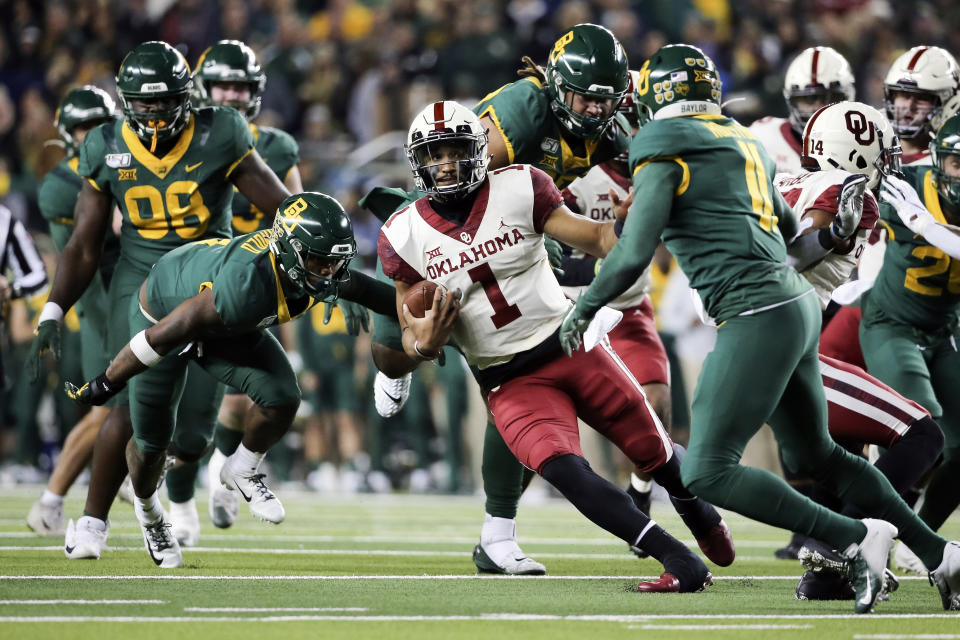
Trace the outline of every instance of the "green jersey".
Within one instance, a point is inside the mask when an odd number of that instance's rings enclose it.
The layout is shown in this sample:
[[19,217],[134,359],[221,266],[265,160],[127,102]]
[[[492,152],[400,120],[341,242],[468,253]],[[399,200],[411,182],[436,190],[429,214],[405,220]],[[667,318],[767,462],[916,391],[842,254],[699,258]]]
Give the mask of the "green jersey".
[[[882,266],[875,283],[868,295],[869,303],[864,310],[864,321],[869,322],[881,318],[930,332],[957,325],[960,299],[960,260],[953,259],[904,226],[894,208],[885,202],[880,205],[880,218],[888,233],[888,241]],[[905,178],[914,188],[927,208],[939,223],[947,223],[932,178],[932,167],[912,165],[903,168]]]
[[162,157],[154,156],[124,121],[102,125],[88,133],[80,150],[78,172],[97,189],[111,194],[122,212],[121,248],[124,259],[145,271],[165,253],[190,241],[213,237],[229,238],[232,234],[230,205],[233,193],[229,177],[242,159],[254,149],[253,137],[243,117],[232,108],[211,107],[192,112],[189,122],[173,147]]
[[[48,222],[52,238],[58,251],[62,251],[73,231],[75,225],[74,210],[82,184],[82,179],[78,173],[79,158],[74,157],[60,162],[45,176],[38,190],[38,205],[43,216]],[[79,313],[94,322],[99,326],[105,326],[107,308],[106,291],[119,255],[119,239],[111,233],[107,234],[98,273],[77,303]]]
[[[260,127],[251,123],[249,127],[256,144],[255,149],[270,169],[281,181],[285,181],[289,173],[299,162],[299,148],[293,137],[281,130],[270,127]],[[234,232],[239,235],[269,228],[272,224],[272,215],[268,218],[242,194],[235,189],[232,204]]]
[[208,239],[191,243],[169,252],[158,261],[147,279],[148,307],[157,320],[170,313],[176,306],[207,288],[212,288],[216,308],[225,326],[233,333],[243,333],[284,323],[302,314],[317,301],[308,296],[288,301],[282,289],[274,255],[269,250],[270,230],[263,230],[231,239]]
[[593,166],[617,156],[628,149],[630,128],[624,117],[617,113],[617,120],[596,140],[584,142],[585,156],[577,156],[561,133],[561,125],[553,115],[550,105],[550,97],[540,81],[531,76],[504,86],[483,98],[472,110],[480,117],[489,116],[505,140],[509,164],[517,163],[533,165],[551,177],[558,188],[564,188],[576,178],[583,175]]
[[753,134],[734,120],[723,116],[694,116],[653,120],[643,126],[631,142],[630,159],[635,191],[643,184],[645,165],[656,160],[676,163],[681,180],[675,191],[672,207],[662,238],[703,301],[706,312],[718,322],[788,300],[810,291],[811,286],[785,263],[786,247],[778,226],[778,215],[787,207],[772,184],[776,166]]

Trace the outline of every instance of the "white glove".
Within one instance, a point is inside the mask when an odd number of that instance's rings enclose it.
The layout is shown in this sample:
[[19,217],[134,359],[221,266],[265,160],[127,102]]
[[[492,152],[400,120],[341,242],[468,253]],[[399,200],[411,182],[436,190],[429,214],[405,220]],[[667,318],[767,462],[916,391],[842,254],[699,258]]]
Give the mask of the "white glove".
[[923,235],[925,228],[937,222],[920,200],[917,194],[910,184],[903,179],[892,176],[884,176],[882,184],[880,199],[893,206],[905,226],[916,234]]
[[839,193],[837,213],[831,225],[831,234],[838,239],[845,240],[857,232],[862,216],[866,183],[866,177],[862,175],[851,175],[844,182]]

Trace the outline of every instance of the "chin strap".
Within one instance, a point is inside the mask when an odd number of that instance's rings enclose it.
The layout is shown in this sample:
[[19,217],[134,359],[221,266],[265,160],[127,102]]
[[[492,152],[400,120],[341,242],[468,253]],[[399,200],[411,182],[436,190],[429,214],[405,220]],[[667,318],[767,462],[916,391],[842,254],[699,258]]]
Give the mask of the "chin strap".
[[151,155],[156,149],[157,144],[158,140],[158,132],[160,128],[166,125],[166,121],[148,121],[148,125],[150,125],[153,129],[153,134],[151,140],[151,144],[150,151]]

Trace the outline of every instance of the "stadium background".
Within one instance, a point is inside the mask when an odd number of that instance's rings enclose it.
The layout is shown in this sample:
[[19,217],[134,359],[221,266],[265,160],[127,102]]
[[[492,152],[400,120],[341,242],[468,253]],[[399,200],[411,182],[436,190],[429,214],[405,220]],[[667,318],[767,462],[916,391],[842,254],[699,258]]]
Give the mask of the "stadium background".
[[[445,96],[469,104],[514,78],[522,55],[543,63],[555,39],[568,25],[591,21],[610,28],[621,40],[635,69],[664,42],[687,42],[702,47],[721,68],[727,112],[746,124],[763,115],[787,115],[781,92],[784,69],[796,53],[811,45],[832,45],[848,58],[856,74],[858,99],[882,108],[883,76],[898,54],[916,44],[938,45],[960,52],[960,4],[947,0],[896,2],[885,0],[504,0],[478,3],[449,0],[352,1],[348,0],[73,0],[1,0],[0,5],[0,201],[24,221],[48,256],[50,249],[36,204],[36,189],[45,172],[61,157],[53,122],[57,101],[75,85],[97,84],[115,95],[114,75],[125,53],[144,40],[163,39],[180,49],[192,65],[207,46],[223,38],[240,39],[253,47],[268,77],[259,122],[293,133],[299,143],[304,188],[334,194],[352,214],[363,266],[373,268],[379,223],[356,207],[356,199],[374,184],[406,185],[408,173],[400,148],[411,116],[430,100]],[[449,456],[459,440],[440,437],[455,427],[444,410],[443,370],[426,370],[405,421],[386,423],[368,414],[369,368],[362,355],[353,370],[359,399],[358,420],[364,424],[372,468],[389,470],[395,486],[410,487],[409,473],[445,461],[456,468],[425,482],[424,489],[470,491],[478,464],[468,456]],[[18,369],[10,365],[3,404],[0,447],[0,482],[39,481],[77,412],[60,399],[54,374],[49,377],[47,400],[25,388]],[[8,321],[2,340],[14,363],[30,337],[29,328]],[[293,467],[289,477],[304,477],[296,434],[273,460],[278,467]],[[26,320],[43,303],[34,299],[28,303]],[[679,326],[678,334],[696,333],[695,326]],[[702,350],[705,342],[697,338],[690,350]],[[477,436],[466,435],[466,444],[480,442]],[[357,353],[368,354],[361,337]]]

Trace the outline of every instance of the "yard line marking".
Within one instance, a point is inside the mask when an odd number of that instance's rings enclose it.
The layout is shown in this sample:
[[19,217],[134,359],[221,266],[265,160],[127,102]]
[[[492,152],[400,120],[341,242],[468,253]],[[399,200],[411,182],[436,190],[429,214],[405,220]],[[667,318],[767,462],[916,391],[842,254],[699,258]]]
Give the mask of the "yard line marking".
[[814,625],[629,625],[627,629],[658,630],[763,630],[804,629],[811,629]]
[[[63,575],[0,575],[0,580],[181,580],[284,581],[307,580],[330,581],[353,580],[629,580],[655,578],[659,576],[631,575],[571,575],[515,576],[474,574],[402,575],[316,575],[312,574],[296,575],[197,575],[171,574],[137,575]],[[750,580],[763,581],[796,580],[798,575],[762,576],[742,576],[714,576],[713,580]],[[927,578],[922,576],[897,576],[900,581],[920,581],[927,582]]]
[[[653,620],[698,618],[719,619],[863,619],[859,614],[838,614],[818,615],[814,613],[802,616],[792,615],[729,615],[638,615],[634,614],[614,615],[572,615],[503,613],[499,614],[420,616],[412,615],[398,615],[326,616],[322,615],[249,617],[243,616],[189,616],[167,617],[105,616],[34,616],[0,617],[0,622],[134,622],[138,623],[149,622],[159,623],[178,622],[263,622],[306,621],[348,622],[421,622],[462,621],[573,621],[629,623],[643,623]],[[889,619],[956,618],[956,614],[873,614],[870,619],[884,618]],[[955,635],[944,636],[879,635],[875,636],[854,636],[858,638],[957,638]],[[663,625],[664,628],[682,629],[684,627]]]
[[71,599],[60,599],[58,600],[0,600],[0,605],[18,605],[22,604],[29,605],[79,604],[166,604],[165,600],[93,600]]
[[361,612],[368,611],[368,608],[354,607],[301,607],[279,608],[255,608],[233,607],[184,607],[183,611],[196,612]]

